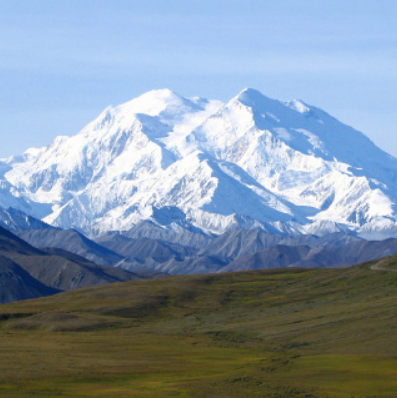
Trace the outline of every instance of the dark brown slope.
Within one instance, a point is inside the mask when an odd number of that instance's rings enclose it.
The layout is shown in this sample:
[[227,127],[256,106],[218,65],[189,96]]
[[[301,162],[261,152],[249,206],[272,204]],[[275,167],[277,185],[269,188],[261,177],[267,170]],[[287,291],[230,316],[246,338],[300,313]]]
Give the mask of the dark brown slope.
[[122,233],[125,236],[132,238],[146,237],[151,239],[174,243],[187,247],[202,249],[211,241],[211,236],[203,234],[201,231],[194,231],[182,230],[179,232],[167,230],[156,225],[149,221],[142,221],[130,230]]
[[220,270],[220,272],[224,272],[250,270],[272,268],[279,268],[286,267],[299,261],[307,255],[310,251],[310,246],[293,246],[277,245],[265,250],[241,256]]
[[104,236],[95,241],[101,245],[123,256],[142,262],[152,259],[157,262],[161,263],[175,257],[186,257],[196,253],[197,250],[173,243],[156,240],[144,237],[136,238],[129,238],[119,234],[115,234],[110,236]]
[[166,262],[160,265],[158,265],[156,269],[163,272],[171,275],[194,274],[216,273],[226,265],[224,262],[215,257],[202,255],[203,256],[187,258],[173,258]]
[[381,241],[358,241],[336,247],[324,247],[320,249],[314,249],[309,252],[307,256],[293,266],[314,267],[318,267],[322,268],[329,267],[334,267],[349,266],[368,261],[384,257],[393,255],[397,253],[397,239],[389,239]]
[[224,272],[259,269],[283,267],[308,267],[319,268],[342,267],[351,266],[360,263],[396,254],[397,252],[397,239],[388,239],[383,241],[356,241],[334,247],[325,247],[311,248],[307,246],[288,246],[280,245],[256,252],[241,256],[224,267],[218,272]]
[[18,265],[9,259],[4,257],[0,256],[0,303],[6,303],[51,295],[59,292],[60,291],[46,286],[35,279],[28,273]]
[[0,226],[0,252],[14,252],[26,254],[39,254],[43,252],[33,247],[26,242],[4,228]]
[[109,249],[98,244],[72,229],[66,230],[51,228],[46,229],[41,229],[21,230],[17,232],[18,236],[33,246],[39,248],[49,247],[54,248],[60,248],[83,257],[94,263],[102,265],[114,265],[124,258],[122,255],[116,253]]
[[[140,279],[147,276],[140,275],[117,268],[97,265],[77,255],[66,252],[60,249],[39,250],[33,247],[5,229],[0,227],[0,256],[9,260],[21,268],[26,273],[48,288],[60,290],[69,290],[78,288],[102,285],[109,283],[129,281]],[[4,285],[5,292],[8,285]]]
[[204,254],[215,256],[224,261],[229,262],[234,260],[241,256],[251,253],[262,251],[278,245],[291,246],[300,246],[321,247],[330,246],[335,247],[344,244],[362,240],[356,237],[342,233],[334,233],[325,235],[321,237],[313,235],[300,235],[295,237],[284,235],[270,234],[259,229],[242,230],[237,229],[225,233],[213,239],[200,253],[200,255]]
[[118,282],[131,281],[142,279],[142,276],[122,269],[108,266],[102,266],[86,261],[82,261],[72,260],[63,256],[46,254],[44,255],[25,255],[17,253],[10,253],[6,256],[11,259],[19,265],[31,275],[46,285],[61,290],[70,290],[74,289],[101,285]]

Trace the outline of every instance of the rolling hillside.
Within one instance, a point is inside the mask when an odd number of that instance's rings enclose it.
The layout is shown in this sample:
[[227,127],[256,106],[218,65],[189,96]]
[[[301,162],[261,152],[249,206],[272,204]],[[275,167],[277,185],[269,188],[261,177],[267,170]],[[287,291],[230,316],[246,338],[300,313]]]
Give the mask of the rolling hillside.
[[52,397],[56,396],[83,397],[213,397],[326,398],[395,398],[397,393],[397,345],[396,341],[397,297],[397,272],[397,256],[380,261],[388,271],[370,269],[379,262],[342,269],[280,269],[207,275],[179,276],[109,285],[63,293],[50,297],[0,306],[0,397]]

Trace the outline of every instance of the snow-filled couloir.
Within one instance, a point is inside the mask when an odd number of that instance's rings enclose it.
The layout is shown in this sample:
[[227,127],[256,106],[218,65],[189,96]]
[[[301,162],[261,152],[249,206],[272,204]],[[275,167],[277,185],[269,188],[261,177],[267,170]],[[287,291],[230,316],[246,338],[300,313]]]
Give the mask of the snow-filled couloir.
[[356,232],[366,237],[396,236],[397,160],[375,146],[365,135],[343,124],[323,111],[297,100],[286,103],[271,99],[252,89],[246,89],[227,103],[199,98],[184,98],[168,90],[151,91],[118,107],[110,107],[78,134],[71,137],[57,137],[49,147],[28,150],[25,154],[2,160],[0,164],[0,206],[13,206],[56,226],[77,229],[91,235],[113,230],[126,230],[143,220],[149,219],[167,228],[186,228],[218,233],[233,228],[260,227],[270,232],[319,233],[341,230]]

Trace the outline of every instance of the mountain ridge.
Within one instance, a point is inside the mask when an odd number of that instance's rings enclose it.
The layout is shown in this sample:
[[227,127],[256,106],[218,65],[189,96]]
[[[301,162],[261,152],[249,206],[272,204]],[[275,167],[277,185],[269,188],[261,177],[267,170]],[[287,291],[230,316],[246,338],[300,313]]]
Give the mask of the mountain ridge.
[[149,221],[168,231],[185,230],[217,235],[236,228],[259,228],[272,233],[309,234],[323,234],[342,231],[373,239],[380,239],[397,236],[397,160],[376,147],[365,135],[337,120],[320,109],[298,100],[283,102],[268,98],[255,89],[246,89],[226,103],[198,98],[187,99],[166,89],[151,91],[119,106],[109,107],[74,137],[57,137],[50,146],[37,150],[30,149],[24,155],[2,160],[0,177],[5,198],[0,206],[11,205],[56,227],[71,228],[92,237],[114,231],[127,231],[143,221]]
[[[6,229],[0,226],[0,303],[16,301],[56,294],[62,291],[111,283],[129,281],[154,277],[163,275],[157,272],[148,272],[144,270],[140,273],[134,273],[118,268],[94,263],[77,254],[57,248],[36,248]],[[53,240],[59,242],[59,235],[67,237],[72,244],[71,249],[86,254],[90,248],[96,249],[97,253],[93,250],[94,259],[103,259],[107,253],[110,262],[116,255],[118,259],[124,258],[92,242],[86,242],[86,247],[79,247],[76,243],[76,232],[50,229],[44,230],[35,230],[41,233],[48,231],[54,234]],[[38,237],[43,240],[48,239],[47,233]],[[84,241],[89,240],[84,237]],[[99,257],[98,253],[103,255]]]

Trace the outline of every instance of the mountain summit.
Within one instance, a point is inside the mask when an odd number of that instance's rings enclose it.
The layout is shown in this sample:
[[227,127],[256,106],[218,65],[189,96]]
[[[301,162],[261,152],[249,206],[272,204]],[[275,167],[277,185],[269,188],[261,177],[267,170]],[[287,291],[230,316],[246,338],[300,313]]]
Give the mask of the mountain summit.
[[397,235],[397,160],[378,148],[363,134],[340,122],[320,109],[296,99],[287,103],[268,98],[255,89],[246,89],[226,103],[196,97],[186,98],[166,89],[150,91],[124,104],[106,109],[77,135],[70,137],[57,137],[49,147],[29,150],[22,155],[2,160],[0,164],[0,206],[17,208],[55,226],[76,229],[90,235],[96,235],[109,231],[127,230],[145,219],[165,228],[199,230],[208,233],[220,233],[229,229],[259,227],[269,232],[310,233],[319,234],[336,231],[351,231],[364,237],[379,238]]

